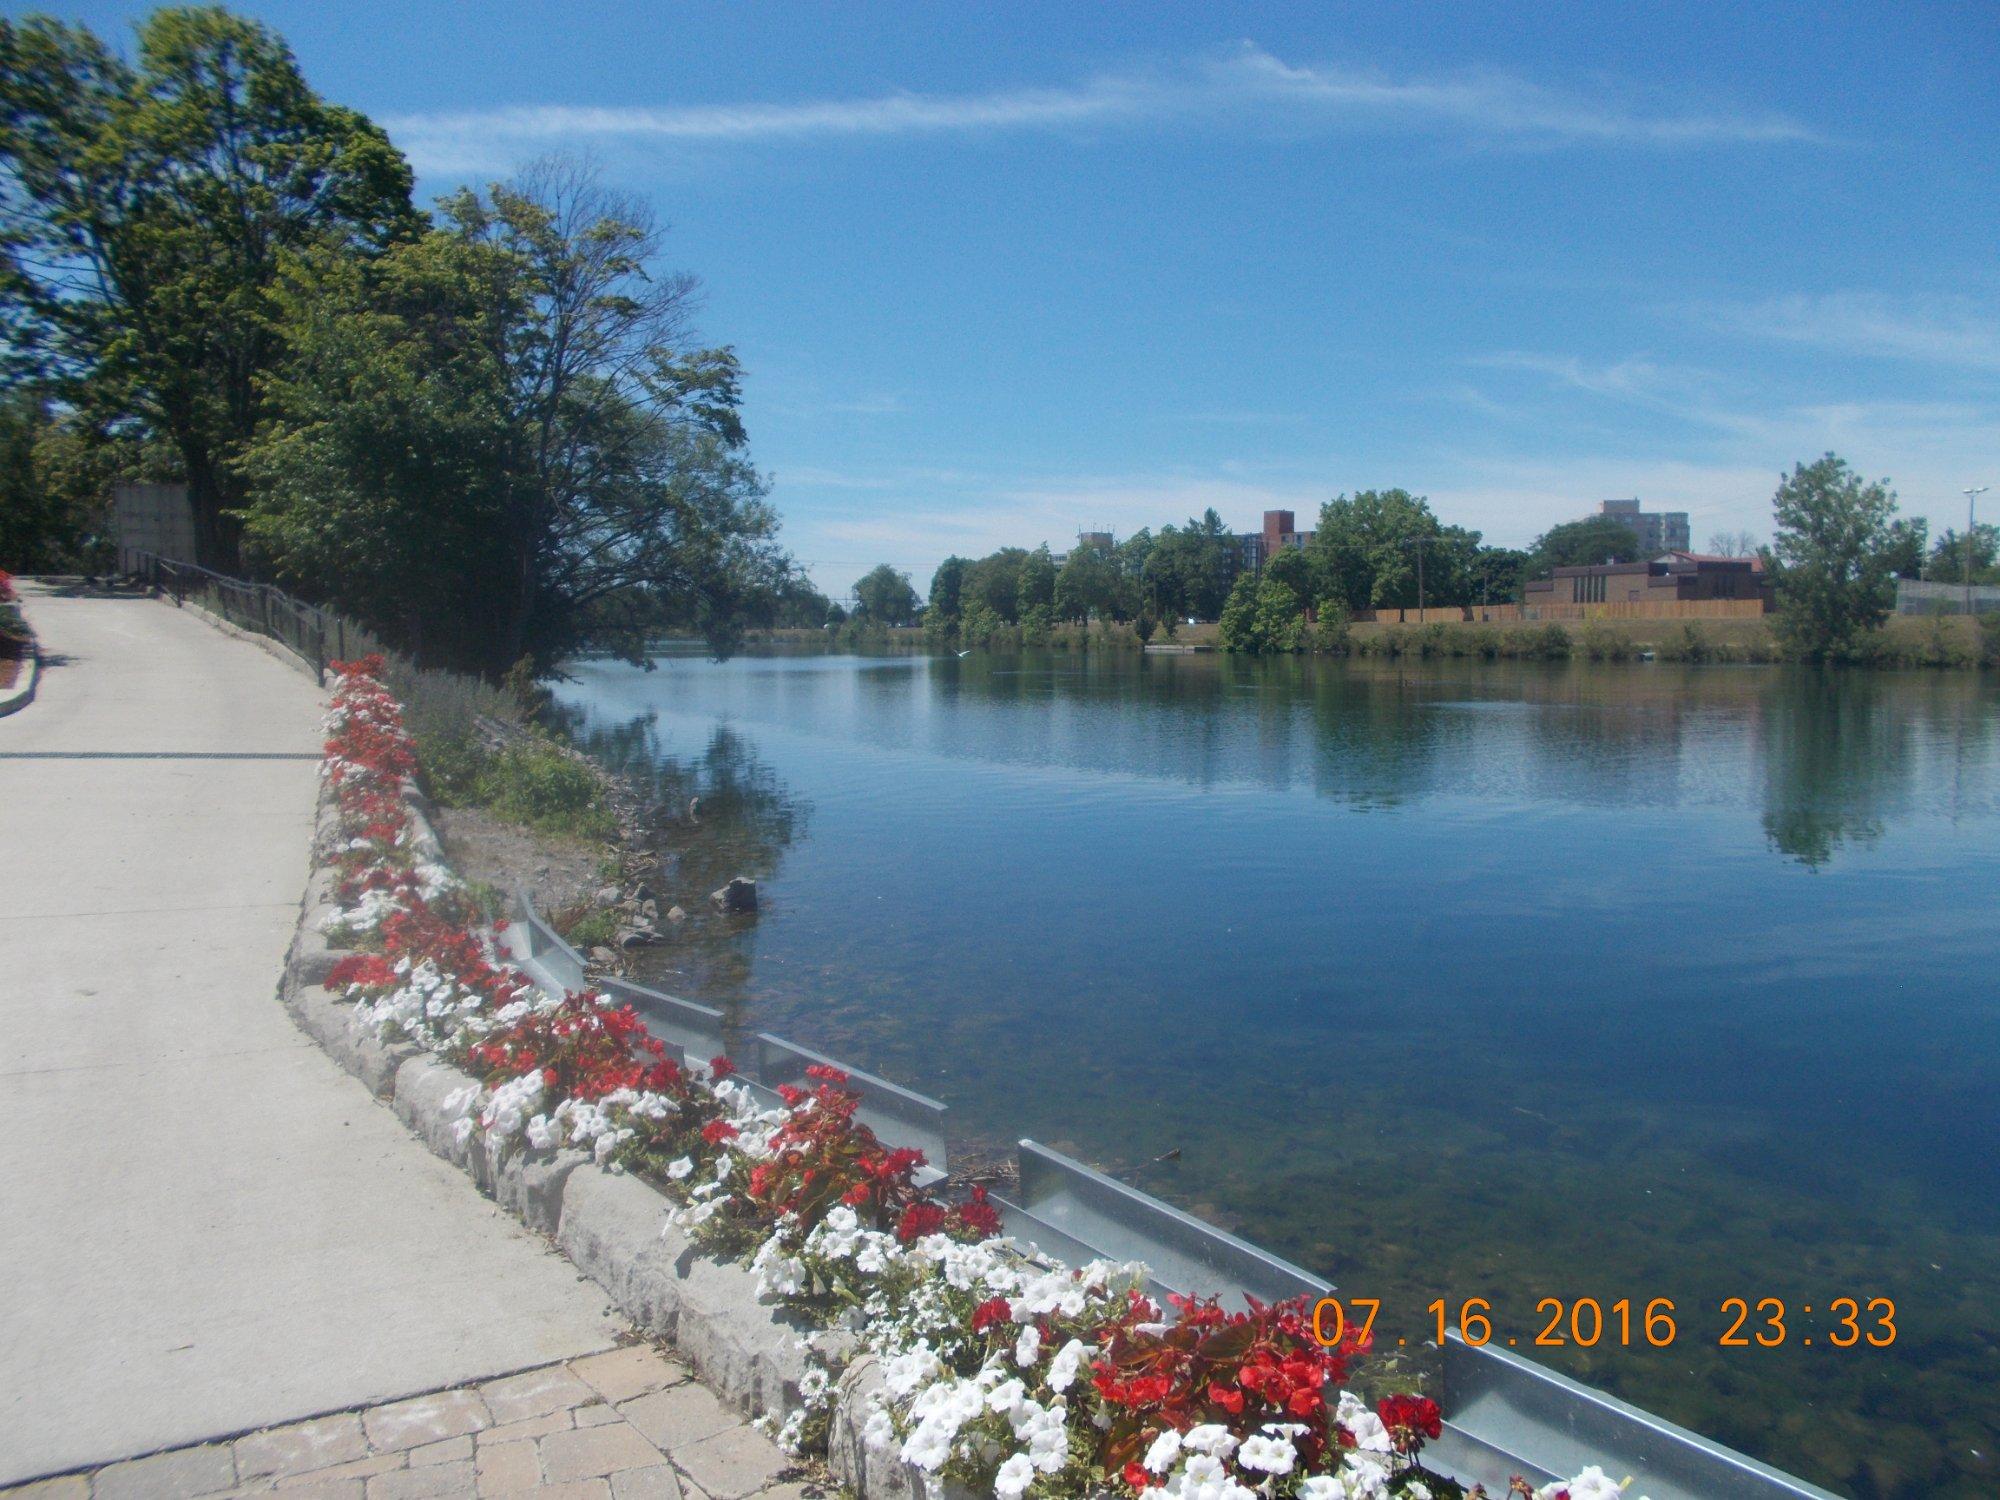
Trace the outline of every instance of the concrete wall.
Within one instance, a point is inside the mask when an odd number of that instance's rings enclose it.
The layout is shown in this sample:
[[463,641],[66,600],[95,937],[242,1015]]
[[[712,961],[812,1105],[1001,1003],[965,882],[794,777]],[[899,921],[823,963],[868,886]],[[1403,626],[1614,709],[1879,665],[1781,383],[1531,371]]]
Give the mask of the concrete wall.
[[112,509],[120,569],[127,569],[131,554],[144,551],[174,561],[196,564],[195,530],[187,486],[183,483],[150,483],[119,481],[112,485]]

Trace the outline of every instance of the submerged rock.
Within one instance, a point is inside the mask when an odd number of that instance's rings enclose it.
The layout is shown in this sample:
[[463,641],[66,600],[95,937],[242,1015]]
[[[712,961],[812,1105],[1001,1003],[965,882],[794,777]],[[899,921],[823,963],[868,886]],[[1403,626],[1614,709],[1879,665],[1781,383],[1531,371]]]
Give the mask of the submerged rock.
[[756,881],[739,876],[730,880],[728,884],[711,893],[710,900],[720,910],[727,912],[755,912],[758,908],[758,889]]

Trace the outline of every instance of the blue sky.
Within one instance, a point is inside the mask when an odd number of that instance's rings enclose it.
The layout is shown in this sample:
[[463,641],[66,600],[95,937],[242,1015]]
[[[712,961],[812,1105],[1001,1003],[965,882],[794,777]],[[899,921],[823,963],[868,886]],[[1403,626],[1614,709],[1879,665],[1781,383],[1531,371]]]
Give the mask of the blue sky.
[[[1181,519],[1211,503],[1243,530],[1269,505],[1310,513],[1337,491],[1397,485],[1428,495],[1443,516],[1513,545],[1614,495],[1691,511],[1697,544],[1719,528],[1766,532],[1778,472],[1831,447],[1898,488],[1906,511],[1961,525],[1965,485],[2000,481],[2000,19],[1990,3],[1540,6],[1506,4],[1033,6],[344,4],[246,4],[288,36],[317,88],[382,120],[418,167],[424,197],[552,150],[586,149],[672,223],[670,261],[704,280],[703,333],[743,356],[748,426],[793,549],[831,593],[884,559],[927,579],[941,556]],[[119,32],[139,6],[49,6]]]

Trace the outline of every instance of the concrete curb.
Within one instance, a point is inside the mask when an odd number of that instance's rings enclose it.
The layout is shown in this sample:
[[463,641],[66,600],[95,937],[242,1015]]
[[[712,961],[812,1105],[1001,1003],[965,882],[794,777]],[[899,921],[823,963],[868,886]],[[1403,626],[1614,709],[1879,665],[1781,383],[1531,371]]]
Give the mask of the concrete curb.
[[[547,1236],[643,1333],[669,1341],[722,1401],[748,1413],[780,1419],[800,1406],[811,1340],[835,1337],[758,1298],[755,1275],[741,1264],[715,1260],[668,1220],[671,1201],[640,1178],[596,1169],[576,1150],[502,1150],[484,1141],[459,1142],[455,1128],[466,1107],[446,1102],[479,1081],[408,1044],[384,1045],[353,1027],[353,1007],[323,988],[324,974],[349,951],[330,945],[315,924],[331,908],[339,873],[329,865],[338,810],[323,786],[311,877],[280,996],[297,1022],[336,1062],[367,1085],[437,1156],[459,1168],[486,1194],[530,1228]],[[931,1482],[892,1451],[870,1450],[860,1434],[882,1380],[872,1361],[863,1358],[842,1378],[832,1416],[830,1459],[836,1474],[865,1500],[970,1500],[962,1486]],[[427,859],[443,857],[413,786],[404,791],[417,825],[413,844]]]
[[35,698],[40,675],[38,647],[31,650],[25,661],[22,679],[13,687],[0,694],[0,717],[11,715],[28,706]]

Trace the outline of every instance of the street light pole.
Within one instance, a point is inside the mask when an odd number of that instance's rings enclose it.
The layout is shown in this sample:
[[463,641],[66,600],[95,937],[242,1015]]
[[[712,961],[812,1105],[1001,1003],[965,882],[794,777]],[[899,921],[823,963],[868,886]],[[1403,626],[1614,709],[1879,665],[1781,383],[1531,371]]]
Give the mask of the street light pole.
[[1991,486],[1980,486],[1975,488],[1968,488],[1963,491],[1968,500],[1968,526],[1964,544],[1963,578],[1965,612],[1969,615],[1973,614],[1971,578],[1974,542],[1976,533],[1974,518],[1977,494],[1986,492]]

